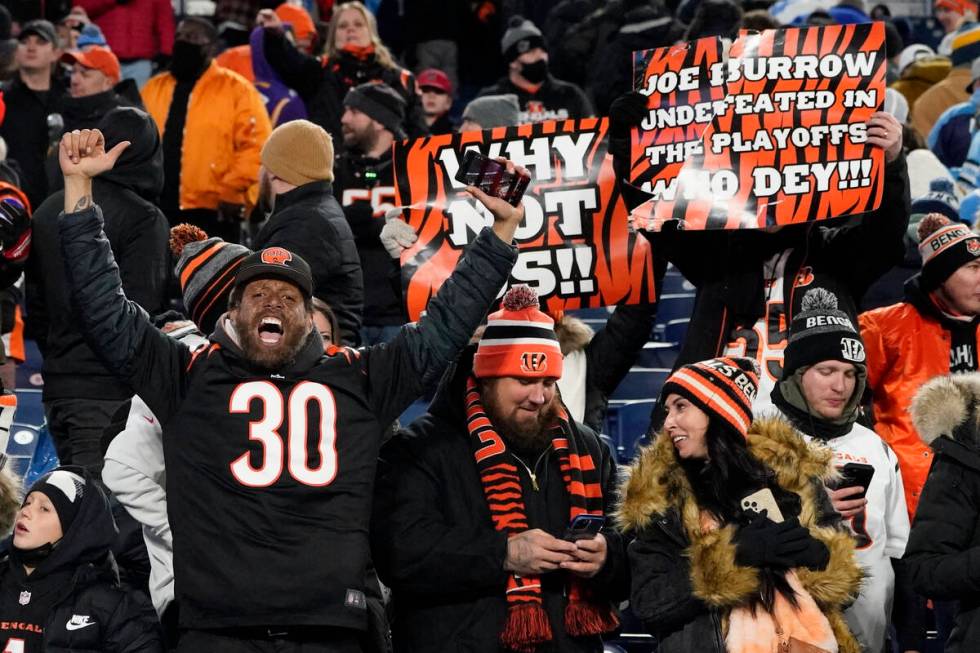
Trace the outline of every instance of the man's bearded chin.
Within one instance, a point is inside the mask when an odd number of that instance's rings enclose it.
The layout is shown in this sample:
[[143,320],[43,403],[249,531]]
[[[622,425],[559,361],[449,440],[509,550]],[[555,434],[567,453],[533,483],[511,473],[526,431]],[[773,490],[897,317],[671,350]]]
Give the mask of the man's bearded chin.
[[254,365],[269,371],[278,371],[290,366],[294,362],[305,341],[308,331],[304,330],[303,325],[284,323],[284,332],[283,341],[276,347],[271,348],[264,345],[260,342],[258,334],[258,319],[253,324],[247,325],[235,324],[241,347],[247,360]]
[[485,410],[496,431],[503,437],[509,446],[520,451],[540,453],[550,445],[552,438],[551,427],[556,423],[558,411],[557,406],[558,398],[556,394],[551,403],[541,409],[533,420],[529,419],[522,421],[516,420],[517,408],[511,414],[504,414],[496,400],[495,393],[489,388],[485,388],[482,399]]

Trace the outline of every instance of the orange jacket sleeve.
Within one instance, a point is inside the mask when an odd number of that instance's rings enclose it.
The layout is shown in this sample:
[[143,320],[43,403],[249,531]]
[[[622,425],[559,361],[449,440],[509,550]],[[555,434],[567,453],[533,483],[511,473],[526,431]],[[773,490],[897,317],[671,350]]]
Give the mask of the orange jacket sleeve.
[[221,179],[221,201],[236,204],[252,204],[257,193],[261,149],[271,133],[271,124],[263,101],[257,90],[251,84],[236,86],[237,96],[234,105],[233,128],[233,162]]

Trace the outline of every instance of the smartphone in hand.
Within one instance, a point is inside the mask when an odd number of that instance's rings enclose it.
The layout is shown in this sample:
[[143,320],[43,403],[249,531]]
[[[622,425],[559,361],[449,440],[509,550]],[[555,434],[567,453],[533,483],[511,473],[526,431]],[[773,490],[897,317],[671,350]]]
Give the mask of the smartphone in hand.
[[527,189],[530,182],[530,177],[522,174],[507,172],[506,165],[472,150],[466,153],[456,176],[456,180],[468,186],[475,186],[491,197],[496,197],[504,200],[513,206],[517,206]]
[[594,515],[582,514],[575,517],[570,523],[564,535],[563,539],[567,541],[573,542],[584,539],[591,539],[597,535],[605,523],[605,517],[598,515]]

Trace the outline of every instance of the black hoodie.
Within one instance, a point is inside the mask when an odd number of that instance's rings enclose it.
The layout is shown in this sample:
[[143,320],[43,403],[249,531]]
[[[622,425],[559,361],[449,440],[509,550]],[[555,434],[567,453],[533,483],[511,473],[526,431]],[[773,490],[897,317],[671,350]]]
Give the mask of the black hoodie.
[[[93,198],[103,209],[106,233],[121,275],[126,296],[152,314],[160,311],[164,304],[170,262],[168,223],[162,213],[153,203],[163,186],[162,152],[157,127],[149,115],[135,108],[118,108],[105,115],[100,125],[109,147],[126,139],[132,142],[112,169],[94,180]],[[37,210],[33,219],[33,247],[27,268],[28,321],[31,334],[37,341],[43,355],[44,401],[61,398],[127,399],[134,393],[110,374],[88,346],[71,315],[70,300],[59,243],[57,218],[64,205],[63,191],[50,196]]]
[[[81,467],[65,467],[69,471],[85,477],[86,484],[78,514],[51,554],[28,576],[15,553],[9,553],[0,561],[0,644],[9,644],[10,640],[23,639],[25,653],[53,653],[72,651],[153,652],[162,651],[155,612],[146,597],[121,590],[110,550],[116,531],[108,500],[91,475]],[[12,537],[4,541],[4,548],[10,552]]]

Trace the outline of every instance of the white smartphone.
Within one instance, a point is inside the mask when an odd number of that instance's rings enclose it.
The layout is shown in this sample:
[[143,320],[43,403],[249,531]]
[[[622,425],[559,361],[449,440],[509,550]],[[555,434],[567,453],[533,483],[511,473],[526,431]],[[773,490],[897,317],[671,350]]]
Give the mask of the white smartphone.
[[742,499],[741,504],[743,510],[760,513],[764,510],[767,511],[767,517],[774,522],[779,523],[784,521],[783,517],[773,494],[769,488],[764,488]]

